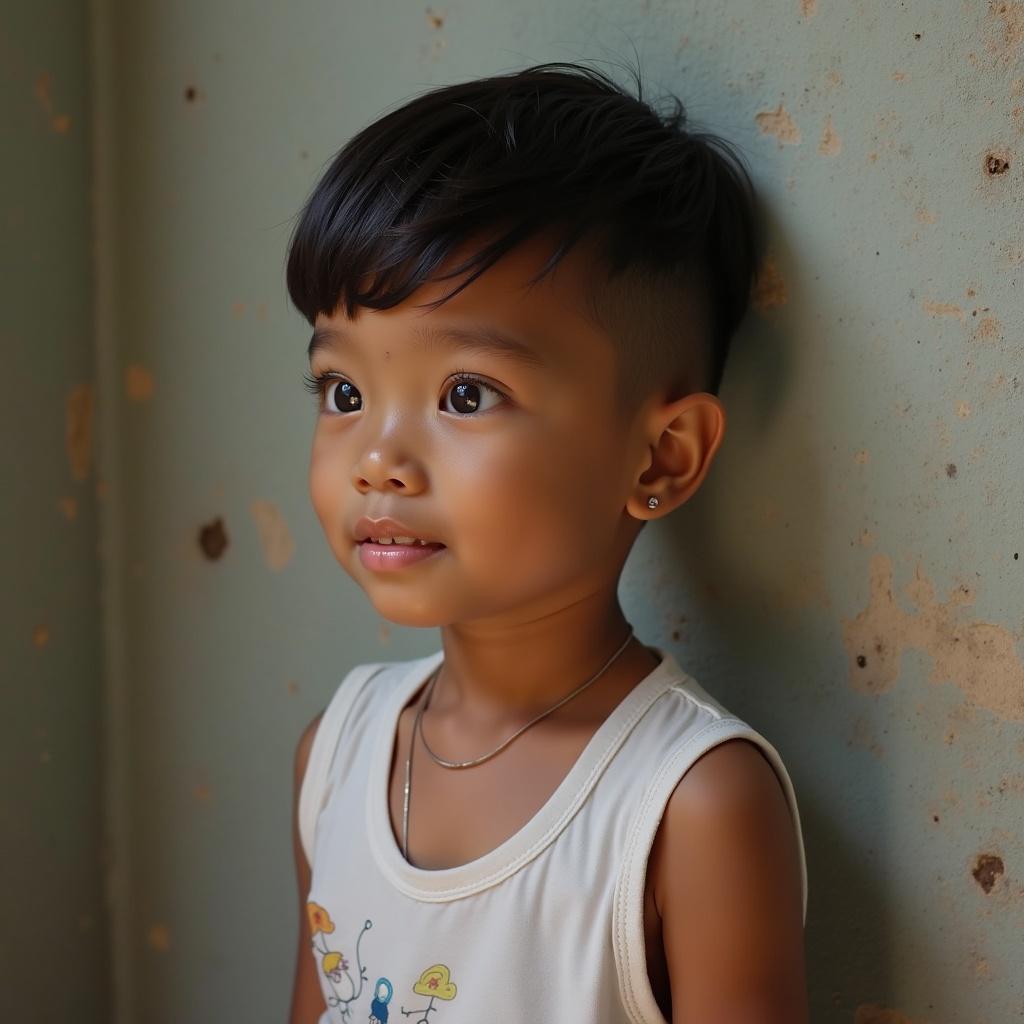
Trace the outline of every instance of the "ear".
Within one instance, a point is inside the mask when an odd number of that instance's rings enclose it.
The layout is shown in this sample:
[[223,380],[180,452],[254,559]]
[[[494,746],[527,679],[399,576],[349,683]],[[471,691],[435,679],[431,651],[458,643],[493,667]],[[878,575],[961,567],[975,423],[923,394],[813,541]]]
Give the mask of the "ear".
[[[697,392],[670,403],[656,404],[647,414],[644,430],[649,442],[648,447],[650,458],[637,480],[634,490],[627,501],[626,510],[634,517],[643,520],[652,519],[666,514],[687,501],[702,483],[724,436],[726,417],[724,407],[717,397],[707,392]],[[648,506],[650,496],[658,497],[658,506],[653,509]]]

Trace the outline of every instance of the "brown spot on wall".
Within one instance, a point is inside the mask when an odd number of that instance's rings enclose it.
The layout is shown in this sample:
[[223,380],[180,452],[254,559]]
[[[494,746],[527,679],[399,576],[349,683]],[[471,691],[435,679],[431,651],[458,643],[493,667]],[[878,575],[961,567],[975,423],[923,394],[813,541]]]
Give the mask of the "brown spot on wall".
[[159,923],[151,924],[147,931],[146,938],[148,945],[155,950],[162,952],[166,952],[170,947],[171,938],[169,929],[165,924]]
[[212,801],[212,788],[206,783],[197,783],[193,788],[193,794],[196,800],[205,803]]
[[925,299],[922,303],[922,309],[931,316],[952,316],[962,320],[966,319],[962,307],[954,303],[943,303]]
[[74,479],[84,481],[89,475],[93,451],[93,389],[90,383],[76,385],[70,392],[66,401],[66,452]]
[[37,76],[35,82],[35,95],[40,105],[49,118],[51,128],[57,133],[64,135],[70,130],[72,121],[70,115],[63,113],[59,114],[55,113],[52,97],[52,76],[50,72],[44,71]]
[[876,539],[874,534],[866,528],[864,528],[858,538],[858,543],[863,547],[870,547],[874,545]]
[[187,103],[195,103],[199,98],[200,94],[198,89],[193,85],[187,85],[184,91],[184,98]]
[[433,13],[430,7],[427,7],[426,14],[429,24],[435,29],[440,29],[443,25],[444,21],[443,17],[437,14]]
[[972,871],[972,875],[985,893],[989,894],[996,884],[1000,876],[1004,875],[1004,867],[1002,859],[996,855],[988,853],[982,853],[977,856]]
[[976,342],[985,342],[995,340],[1001,340],[1003,335],[1001,322],[996,317],[990,316],[985,316],[978,321],[976,327],[971,336],[971,341]]
[[760,131],[764,134],[776,137],[779,143],[779,148],[786,144],[798,144],[801,140],[801,132],[781,102],[775,110],[761,111],[754,117]]
[[956,414],[959,418],[964,419],[968,418],[971,414],[971,408],[969,402],[966,400],[961,400],[957,403]]
[[220,516],[214,521],[201,527],[199,537],[200,548],[207,559],[212,560],[219,560],[228,544],[228,540],[223,520]]
[[294,554],[295,546],[283,515],[277,505],[271,502],[262,500],[254,500],[250,505],[250,512],[258,527],[266,565],[273,570],[279,571],[285,568]]
[[861,715],[855,721],[846,745],[858,747],[868,750],[875,758],[881,759],[886,749],[875,739],[870,723],[865,716]]
[[955,463],[948,463],[945,468],[947,477],[951,478],[955,478],[957,474],[957,468]]
[[72,521],[76,518],[78,509],[77,500],[72,496],[64,496],[58,499],[58,504],[67,521]]
[[1024,40],[1024,4],[1018,0],[1001,0],[994,2],[989,1],[988,8],[989,19],[988,32],[985,48],[997,64],[1012,63],[1015,59],[1017,51]]
[[821,154],[827,156],[833,156],[837,154],[841,151],[842,145],[841,139],[835,130],[832,121],[832,116],[830,113],[826,118],[825,124],[818,149]]
[[133,401],[140,402],[149,400],[152,396],[154,389],[154,379],[151,372],[145,367],[139,364],[131,364],[124,369],[124,387],[126,395]]
[[[1024,668],[1016,652],[1017,636],[1002,626],[980,621],[960,621],[959,608],[973,603],[974,595],[967,583],[953,586],[945,603],[939,601],[919,562],[914,579],[903,588],[904,595],[918,611],[906,613],[893,595],[893,563],[887,556],[875,553],[869,564],[870,596],[868,606],[852,619],[842,619],[843,642],[849,658],[848,683],[857,692],[874,695],[889,691],[898,679],[903,651],[911,647],[929,654],[932,660],[931,683],[953,682],[971,704],[986,708],[1003,719],[1024,721]],[[861,655],[867,660],[864,667],[857,662]]]
[[771,308],[785,304],[788,299],[786,284],[777,265],[773,259],[767,257],[761,266],[758,277],[751,291],[750,298],[751,305],[757,312],[763,313]]
[[236,300],[232,305],[232,315],[236,318],[242,318],[245,314],[245,303]]
[[290,678],[286,683],[286,689],[289,696],[293,696],[297,694],[299,690],[299,685],[297,681]]
[[891,77],[893,81],[903,82],[906,78],[906,73],[902,71],[892,71]]
[[865,448],[855,453],[853,457],[854,464],[863,465],[869,461],[869,453]]
[[916,216],[917,220],[923,223],[935,223],[938,218],[936,214],[924,208],[919,208],[916,212]]
[[801,6],[801,12],[804,17],[809,19],[817,13],[817,0],[800,0]]
[[1009,156],[1005,153],[989,152],[985,155],[983,164],[985,172],[990,176],[997,176],[1005,174],[1010,168],[1010,161]]
[[875,1003],[865,1003],[856,1007],[854,1017],[854,1024],[917,1024],[910,1017],[895,1010]]

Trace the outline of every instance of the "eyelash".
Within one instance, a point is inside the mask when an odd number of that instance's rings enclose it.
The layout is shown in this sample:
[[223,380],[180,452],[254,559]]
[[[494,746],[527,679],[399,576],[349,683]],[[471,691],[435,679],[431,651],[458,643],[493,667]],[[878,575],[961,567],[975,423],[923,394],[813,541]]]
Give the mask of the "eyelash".
[[[338,374],[331,372],[327,372],[316,375],[304,374],[304,388],[314,396],[317,410],[322,409],[325,395],[326,386],[333,381],[344,381],[345,379]],[[455,371],[450,379],[449,387],[464,383],[471,383],[494,393],[506,400],[508,396],[499,389],[465,370],[460,369]],[[471,415],[463,414],[462,418],[471,418]]]

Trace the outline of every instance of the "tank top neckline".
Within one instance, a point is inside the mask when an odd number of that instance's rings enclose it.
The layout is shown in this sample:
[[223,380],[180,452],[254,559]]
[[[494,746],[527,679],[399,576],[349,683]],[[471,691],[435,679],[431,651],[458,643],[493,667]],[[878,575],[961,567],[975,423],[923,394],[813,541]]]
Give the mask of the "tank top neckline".
[[443,660],[443,649],[414,661],[387,694],[382,708],[380,726],[370,757],[366,793],[366,825],[369,844],[378,867],[397,889],[418,900],[437,902],[460,898],[490,887],[516,871],[553,841],[574,815],[621,744],[652,703],[685,675],[671,652],[656,645],[646,645],[660,660],[657,665],[633,687],[598,727],[567,774],[539,810],[516,833],[480,857],[460,865],[441,869],[424,869],[405,860],[391,827],[389,800],[389,777],[400,712]]

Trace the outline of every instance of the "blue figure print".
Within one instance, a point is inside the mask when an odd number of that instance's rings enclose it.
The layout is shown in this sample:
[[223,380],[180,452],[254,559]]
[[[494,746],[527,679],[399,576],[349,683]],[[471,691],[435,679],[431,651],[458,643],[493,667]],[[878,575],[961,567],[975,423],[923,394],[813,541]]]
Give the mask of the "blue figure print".
[[434,1005],[437,999],[445,1001],[453,1000],[457,993],[457,986],[451,981],[449,968],[443,964],[435,964],[423,971],[413,988],[414,993],[430,998],[426,1007],[410,1009],[401,1008],[402,1015],[408,1016],[419,1014],[413,1024],[429,1024],[429,1014],[439,1008]]
[[370,1024],[387,1024],[389,1014],[388,1005],[393,995],[393,987],[390,981],[384,977],[380,977],[375,984],[375,995],[371,1003],[369,1019]]

